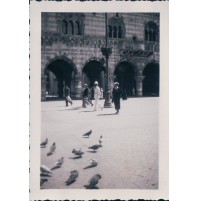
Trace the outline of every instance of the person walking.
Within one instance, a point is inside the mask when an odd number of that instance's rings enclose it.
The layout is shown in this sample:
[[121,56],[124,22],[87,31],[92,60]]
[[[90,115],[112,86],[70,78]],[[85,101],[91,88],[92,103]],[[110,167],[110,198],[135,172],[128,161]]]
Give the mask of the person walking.
[[90,89],[89,89],[87,84],[84,84],[84,87],[82,96],[83,100],[82,99],[83,102],[82,107],[85,108],[86,108],[86,105],[90,105],[93,106],[92,102],[89,100]]
[[119,84],[120,83],[116,82],[115,81],[114,86],[112,93],[112,103],[114,103],[116,112],[115,114],[118,114],[120,109],[120,99],[122,94],[122,90],[119,88]]
[[70,96],[70,90],[68,86],[66,84],[65,86],[65,96],[66,106],[68,106],[68,102],[72,105],[73,104],[72,100]]
[[98,83],[96,80],[94,83],[94,94],[95,104],[94,111],[96,111],[98,107],[102,109],[100,110],[103,110],[103,108],[99,103],[100,98],[101,94],[100,89],[98,85]]

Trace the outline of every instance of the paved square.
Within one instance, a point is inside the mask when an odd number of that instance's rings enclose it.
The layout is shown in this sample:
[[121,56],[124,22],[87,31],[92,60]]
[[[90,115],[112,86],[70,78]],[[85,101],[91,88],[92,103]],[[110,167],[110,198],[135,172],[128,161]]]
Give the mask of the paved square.
[[[55,162],[63,156],[64,160],[62,167],[54,170],[52,177],[48,177],[48,182],[45,182],[42,187],[44,189],[84,189],[84,185],[88,184],[89,179],[96,174],[100,174],[102,176],[97,186],[101,189],[158,189],[158,162],[159,104],[159,98],[130,98],[125,101],[121,101],[121,109],[119,115],[114,115],[115,111],[114,107],[94,112],[92,107],[82,108],[82,102],[78,100],[73,101],[73,106],[65,107],[65,101],[42,102],[42,109],[41,113],[42,117],[41,140],[48,138],[48,143],[46,148],[41,148],[41,164],[45,165],[52,169]],[[66,186],[65,181],[69,178],[71,170],[79,170],[79,176],[73,184]],[[99,139],[102,134],[103,138],[102,147],[98,149],[96,153],[90,152],[88,148],[95,144],[99,144]],[[85,155],[78,159],[73,159],[74,156],[72,152],[73,148],[77,149],[81,148]],[[96,167],[85,169],[89,164],[89,159],[95,159],[99,162]],[[50,156],[46,155],[54,141],[56,144],[56,152]],[[93,130],[90,138],[83,138],[82,135],[89,130]],[[105,100],[100,100],[102,105]]]

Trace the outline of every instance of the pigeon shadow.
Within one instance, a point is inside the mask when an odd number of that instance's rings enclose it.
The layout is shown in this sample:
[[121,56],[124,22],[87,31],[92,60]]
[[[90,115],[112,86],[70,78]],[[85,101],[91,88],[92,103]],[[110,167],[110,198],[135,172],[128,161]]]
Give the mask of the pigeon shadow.
[[93,151],[95,150],[91,151],[87,151],[87,152],[92,153],[96,153],[98,151]]
[[53,166],[55,167],[51,168],[51,170],[59,169],[61,166]]
[[40,148],[46,148],[46,146],[40,146]]
[[69,159],[79,159],[83,157],[81,156],[77,156],[73,157],[69,157]]
[[82,169],[87,169],[92,168],[98,166],[96,165],[89,165],[87,166]]
[[99,187],[90,185],[84,185],[85,189],[99,189]]
[[66,186],[68,186],[74,183],[76,180],[68,182],[67,181],[65,182]]
[[47,153],[47,156],[50,156],[54,153]]
[[84,136],[81,138],[89,138],[89,136]]
[[99,114],[96,116],[104,116],[117,115],[115,113],[112,113],[108,114]]
[[40,176],[43,177],[53,177],[49,174],[45,174],[41,173]]

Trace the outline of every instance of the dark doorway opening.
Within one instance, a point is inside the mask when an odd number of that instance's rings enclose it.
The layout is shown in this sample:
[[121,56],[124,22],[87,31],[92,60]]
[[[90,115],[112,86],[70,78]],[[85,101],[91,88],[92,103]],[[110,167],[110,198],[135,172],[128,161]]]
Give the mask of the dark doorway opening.
[[143,81],[143,95],[146,96],[159,96],[159,64],[157,63],[149,63],[145,68],[143,72],[143,74],[145,77]]
[[135,83],[134,77],[135,75],[134,70],[134,66],[128,62],[126,61],[119,63],[116,67],[114,74],[116,76],[115,81],[119,82],[120,89],[121,88],[124,92],[125,90],[128,97],[129,97],[134,95],[135,87],[136,86]]
[[73,65],[66,61],[62,59],[57,59],[49,64],[47,67],[47,72],[46,70],[47,77],[46,90],[48,93],[48,95],[55,95],[60,98],[63,98],[64,96],[64,91],[63,89],[65,85],[69,85],[68,86],[70,89],[71,87],[72,74],[74,69]]

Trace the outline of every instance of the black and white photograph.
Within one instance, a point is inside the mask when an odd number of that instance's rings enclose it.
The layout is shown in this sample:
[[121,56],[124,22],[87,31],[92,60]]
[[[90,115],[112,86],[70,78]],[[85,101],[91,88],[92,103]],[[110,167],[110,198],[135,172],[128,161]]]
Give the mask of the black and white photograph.
[[[37,153],[37,170],[34,175],[39,179],[39,183],[34,179],[33,186],[37,184],[37,189],[40,193],[49,190],[83,190],[88,193],[103,190],[151,190],[152,194],[167,186],[167,173],[163,176],[165,170],[162,166],[164,160],[161,156],[165,157],[165,168],[167,168],[168,153],[164,153],[167,148],[167,127],[163,133],[162,124],[162,119],[167,118],[167,112],[163,115],[168,106],[167,100],[163,100],[168,89],[163,90],[167,80],[167,73],[162,76],[164,72],[168,72],[167,66],[161,62],[165,53],[161,51],[161,36],[166,34],[161,32],[161,11],[156,10],[140,12],[121,10],[100,12],[64,10],[50,9],[46,11],[41,10],[39,18],[35,21],[40,21],[37,26],[40,29],[35,30],[40,43],[39,51],[33,50],[39,59],[41,65],[37,67],[39,77],[34,77],[38,90],[35,85],[32,90],[40,91],[39,96],[34,97],[40,107],[32,109],[38,110],[38,119],[35,115],[35,125],[39,134],[32,137],[32,141],[36,140],[33,147],[37,147],[37,151],[32,156]],[[37,126],[36,122],[40,122]]]
[[159,13],[42,13],[42,33],[41,56],[42,60],[41,111],[41,188],[73,188],[138,189],[158,189],[158,131],[159,83],[159,33]]

